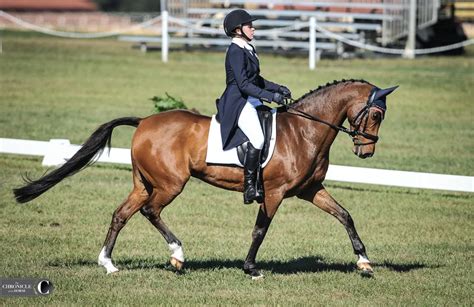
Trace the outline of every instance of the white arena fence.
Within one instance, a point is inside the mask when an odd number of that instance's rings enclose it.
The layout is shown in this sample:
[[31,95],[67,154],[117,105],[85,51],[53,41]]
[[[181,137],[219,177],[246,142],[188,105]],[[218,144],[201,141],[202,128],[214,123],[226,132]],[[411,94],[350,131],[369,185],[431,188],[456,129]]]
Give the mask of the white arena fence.
[[[330,165],[326,177],[327,180],[334,181],[359,183],[414,188],[429,189],[462,192],[474,192],[474,177],[416,172],[376,169],[344,166],[334,165]],[[42,162],[43,166],[57,166],[63,164],[67,159],[71,157],[80,149],[80,145],[72,145],[68,139],[53,139],[48,142],[44,141],[39,141],[16,139],[0,138],[0,153],[23,155],[42,156],[44,157]],[[97,159],[98,162],[126,164],[131,164],[131,156],[130,149],[120,148],[111,148],[110,152],[106,149]]]
[[[142,50],[146,51],[146,43],[161,43],[162,57],[163,63],[168,61],[169,44],[188,45],[216,45],[225,46],[229,44],[229,39],[220,37],[224,31],[216,27],[216,23],[220,24],[221,20],[215,20],[207,26],[202,24],[202,20],[195,20],[170,16],[167,11],[163,11],[161,15],[152,18],[144,22],[128,27],[107,32],[86,33],[61,31],[39,26],[23,20],[0,10],[0,17],[23,28],[39,32],[44,34],[62,37],[87,39],[109,37],[132,32],[142,29],[151,29],[156,32],[156,36],[120,36],[119,40],[134,42],[142,44]],[[321,38],[330,38],[341,44],[345,44],[365,50],[382,53],[400,55],[406,55],[408,50],[382,47],[365,43],[356,33],[336,33],[327,29],[336,25],[326,22],[317,22],[316,16],[311,16],[308,21],[286,21],[286,25],[281,25],[271,30],[259,30],[258,34],[263,38],[255,40],[255,45],[265,47],[299,48],[308,51],[309,57],[309,68],[314,70],[316,62],[320,55],[321,50],[332,49],[339,48],[336,43],[317,41]],[[414,55],[418,55],[442,52],[474,44],[474,38],[459,43],[435,48],[410,50]],[[170,36],[170,33],[204,34],[212,37]],[[307,28],[308,32],[291,32]],[[282,41],[281,36],[293,39]],[[272,20],[262,21],[271,24]]]
[[139,30],[148,28],[158,24],[161,19],[161,15],[156,16],[148,19],[140,23],[132,24],[129,20],[127,23],[128,26],[115,29],[111,31],[97,32],[81,32],[61,31],[38,25],[27,21],[13,15],[0,10],[0,17],[22,28],[30,30],[48,35],[66,38],[91,39],[98,38],[103,38],[115,36],[125,33],[130,33]]

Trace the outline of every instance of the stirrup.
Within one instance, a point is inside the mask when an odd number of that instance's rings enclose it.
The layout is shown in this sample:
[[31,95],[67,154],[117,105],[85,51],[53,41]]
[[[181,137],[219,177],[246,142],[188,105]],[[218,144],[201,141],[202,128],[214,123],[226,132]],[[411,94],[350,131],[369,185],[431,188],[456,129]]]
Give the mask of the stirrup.
[[255,200],[258,203],[263,203],[264,198],[263,195],[259,194],[257,190],[255,194],[255,195],[251,197],[248,200],[245,196],[245,192],[243,201],[245,205],[247,205],[252,204]]

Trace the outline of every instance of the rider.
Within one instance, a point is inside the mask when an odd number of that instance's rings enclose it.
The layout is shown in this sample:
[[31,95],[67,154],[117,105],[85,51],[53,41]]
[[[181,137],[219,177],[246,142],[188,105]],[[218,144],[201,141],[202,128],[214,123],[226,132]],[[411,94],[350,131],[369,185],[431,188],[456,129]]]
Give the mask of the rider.
[[232,38],[232,42],[227,50],[225,62],[226,78],[226,88],[217,105],[218,112],[217,117],[221,124],[221,130],[223,149],[228,150],[249,141],[244,162],[244,204],[250,204],[255,200],[259,201],[262,197],[257,188],[257,177],[260,167],[260,153],[264,142],[264,138],[257,113],[256,107],[262,105],[262,101],[282,104],[285,97],[291,97],[291,91],[286,87],[266,80],[260,76],[259,59],[255,49],[249,42],[253,39],[255,30],[252,22],[257,20],[244,10],[238,9],[229,13],[224,20],[224,28],[226,35]]

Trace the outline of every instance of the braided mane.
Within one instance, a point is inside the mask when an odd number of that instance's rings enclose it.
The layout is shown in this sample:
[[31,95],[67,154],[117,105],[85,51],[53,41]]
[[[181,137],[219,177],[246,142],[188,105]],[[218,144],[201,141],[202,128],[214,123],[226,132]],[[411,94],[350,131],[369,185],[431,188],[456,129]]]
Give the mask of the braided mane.
[[334,80],[333,82],[329,82],[324,85],[320,85],[315,89],[308,92],[293,102],[292,104],[295,104],[303,100],[309,96],[314,94],[315,95],[324,90],[330,87],[338,85],[342,83],[348,83],[359,82],[367,84],[372,85],[372,84],[365,80],[361,79],[351,79],[345,80],[347,79],[343,79],[341,80]]

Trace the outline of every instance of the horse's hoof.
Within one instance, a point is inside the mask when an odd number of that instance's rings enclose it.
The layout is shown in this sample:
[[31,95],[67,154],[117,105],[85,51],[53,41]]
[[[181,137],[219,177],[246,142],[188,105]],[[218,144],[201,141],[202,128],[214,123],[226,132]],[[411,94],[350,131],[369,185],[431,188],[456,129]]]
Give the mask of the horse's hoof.
[[119,271],[119,269],[113,265],[111,261],[107,261],[107,259],[105,260],[99,259],[98,264],[106,269],[106,273],[107,275],[115,273]]
[[357,265],[357,267],[363,277],[373,277],[374,273],[374,272],[369,262],[358,262]]
[[256,280],[263,279],[264,276],[259,270],[255,269],[245,269],[244,271],[252,280]]
[[173,267],[178,271],[181,271],[184,265],[184,263],[180,261],[173,257],[171,257],[170,262]]
[[118,272],[120,271],[116,268],[112,268],[114,269],[107,269],[107,273],[105,274],[110,275]]

